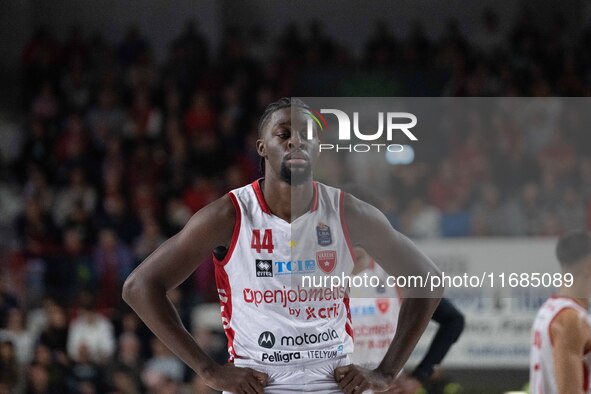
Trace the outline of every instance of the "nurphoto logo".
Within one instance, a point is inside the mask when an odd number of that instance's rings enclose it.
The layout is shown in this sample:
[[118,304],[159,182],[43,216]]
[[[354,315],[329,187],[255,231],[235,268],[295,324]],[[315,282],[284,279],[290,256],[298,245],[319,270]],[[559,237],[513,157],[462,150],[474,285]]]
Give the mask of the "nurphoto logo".
[[[409,130],[417,125],[417,118],[414,114],[406,112],[378,112],[377,117],[378,124],[377,131],[360,130],[359,119],[359,112],[353,112],[353,122],[350,118],[344,111],[336,109],[321,109],[318,111],[304,111],[308,118],[307,123],[307,138],[310,140],[314,138],[314,130],[315,124],[322,131],[328,131],[328,124],[323,114],[330,114],[335,116],[338,123],[338,137],[339,141],[351,141],[353,134],[358,140],[365,141],[377,141],[383,138],[384,130],[387,143],[391,141],[396,132],[401,132],[411,141],[418,141],[418,138]],[[375,151],[381,152],[383,148],[389,152],[402,152],[405,146],[398,144],[375,143],[345,144],[336,144],[322,143],[318,145],[320,151],[333,150],[337,152],[341,151],[356,152],[360,153],[364,152]]]

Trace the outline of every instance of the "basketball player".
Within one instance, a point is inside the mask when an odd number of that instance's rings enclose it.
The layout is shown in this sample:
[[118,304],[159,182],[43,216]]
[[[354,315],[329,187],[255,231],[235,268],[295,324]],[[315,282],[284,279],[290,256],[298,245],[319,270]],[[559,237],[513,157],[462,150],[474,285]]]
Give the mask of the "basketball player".
[[532,336],[532,346],[530,362],[530,385],[532,394],[550,394],[591,393],[589,383],[591,354],[591,325],[587,311],[591,289],[591,236],[586,232],[577,232],[565,236],[559,240],[555,251],[563,273],[571,273],[574,279],[572,287],[562,286],[557,293],[546,301],[539,311],[533,325]]
[[[176,354],[204,379],[209,387],[233,393],[360,393],[369,388],[382,392],[389,388],[419,339],[439,301],[440,288],[434,298],[408,298],[402,303],[398,331],[378,368],[368,370],[351,364],[347,355],[354,350],[347,293],[341,289],[308,289],[295,284],[303,273],[319,275],[351,272],[353,267],[352,245],[357,243],[382,262],[386,270],[392,275],[439,275],[439,270],[408,239],[394,230],[379,210],[335,189],[313,181],[312,171],[319,152],[317,132],[312,140],[307,139],[307,118],[304,112],[305,104],[298,100],[283,99],[268,106],[259,123],[258,153],[264,160],[264,178],[231,192],[197,212],[181,232],[168,240],[139,266],[126,281],[122,295],[152,331]],[[219,366],[208,357],[182,325],[166,294],[185,280],[214,248],[227,250],[214,258],[224,328],[228,339],[231,366]]]
[[[396,329],[400,307],[403,297],[402,290],[397,287],[390,287],[386,285],[387,274],[363,248],[354,246],[355,260],[354,275],[380,278],[380,285],[376,287],[360,288],[352,288],[350,305],[355,339],[355,348],[351,358],[354,363],[369,368],[373,368],[379,364],[391,341]],[[395,386],[387,393],[406,394],[415,394],[420,388],[427,387],[436,365],[440,364],[446,354],[462,333],[464,326],[464,315],[448,300],[444,297],[437,307],[431,319],[440,325],[425,355],[415,369],[409,374],[401,374],[396,380]],[[356,196],[368,201],[363,194],[355,193]]]

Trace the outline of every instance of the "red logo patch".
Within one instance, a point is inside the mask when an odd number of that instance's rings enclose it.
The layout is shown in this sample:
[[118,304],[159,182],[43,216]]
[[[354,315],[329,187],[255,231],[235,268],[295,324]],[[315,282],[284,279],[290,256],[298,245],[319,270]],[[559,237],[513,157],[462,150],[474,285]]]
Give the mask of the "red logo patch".
[[376,305],[379,311],[383,314],[384,314],[388,311],[390,304],[390,303],[389,299],[377,299],[376,301]]
[[324,272],[328,274],[332,272],[336,266],[336,251],[324,250],[325,251],[320,251],[316,253],[318,267]]

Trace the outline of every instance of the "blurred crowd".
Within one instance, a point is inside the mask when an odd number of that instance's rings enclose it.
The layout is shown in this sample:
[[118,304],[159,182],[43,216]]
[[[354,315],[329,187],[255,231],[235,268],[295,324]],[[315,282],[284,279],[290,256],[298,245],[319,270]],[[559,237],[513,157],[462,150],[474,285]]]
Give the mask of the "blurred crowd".
[[[355,56],[346,46],[325,33],[322,24],[314,22],[304,28],[292,25],[275,35],[258,26],[248,30],[227,28],[219,48],[212,48],[195,22],[188,22],[161,64],[154,61],[150,43],[135,26],[117,43],[108,42],[100,35],[89,36],[82,26],[72,27],[65,41],[57,40],[48,29],[40,26],[22,51],[22,110],[27,114],[19,159],[0,165],[0,258],[3,262],[0,284],[0,394],[20,390],[27,393],[155,393],[206,392],[204,387],[145,328],[120,300],[121,284],[134,267],[186,223],[192,214],[227,191],[259,178],[259,159],[255,147],[257,121],[267,104],[283,96],[585,96],[591,92],[591,30],[582,30],[575,41],[567,36],[566,21],[558,15],[551,24],[540,28],[524,13],[510,30],[500,30],[498,18],[490,9],[483,12],[479,30],[467,35],[453,19],[439,39],[429,38],[418,23],[407,37],[396,37],[379,21],[361,56]],[[551,130],[533,150],[525,130],[508,130],[499,142],[471,127],[461,136],[448,133],[433,157],[397,168],[389,180],[390,192],[380,203],[395,227],[413,237],[557,235],[575,228],[591,227],[591,138]],[[190,318],[193,306],[217,301],[212,264],[203,264],[193,277],[177,291],[175,304],[190,330],[196,331]],[[197,329],[212,345],[211,351],[223,362],[223,347]],[[347,182],[346,171],[338,182]]]

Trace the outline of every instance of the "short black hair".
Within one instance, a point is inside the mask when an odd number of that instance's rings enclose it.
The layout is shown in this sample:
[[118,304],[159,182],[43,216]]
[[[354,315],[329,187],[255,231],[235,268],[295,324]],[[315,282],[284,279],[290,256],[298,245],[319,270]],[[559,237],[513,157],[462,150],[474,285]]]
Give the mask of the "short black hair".
[[299,98],[284,97],[269,104],[261,116],[258,125],[258,137],[260,138],[265,125],[269,118],[274,112],[284,108],[291,107],[292,105],[303,108],[308,109],[310,108]]
[[[262,137],[263,130],[270,116],[275,112],[281,109],[289,107],[293,105],[302,108],[309,109],[309,107],[301,100],[297,98],[285,97],[269,104],[265,109],[259,120],[257,130],[258,138]],[[262,175],[264,175],[264,159],[262,156],[260,159],[260,167],[259,169]]]
[[572,268],[583,259],[591,255],[591,235],[585,231],[578,231],[567,234],[558,241],[556,248],[556,255],[560,263],[563,268]]

